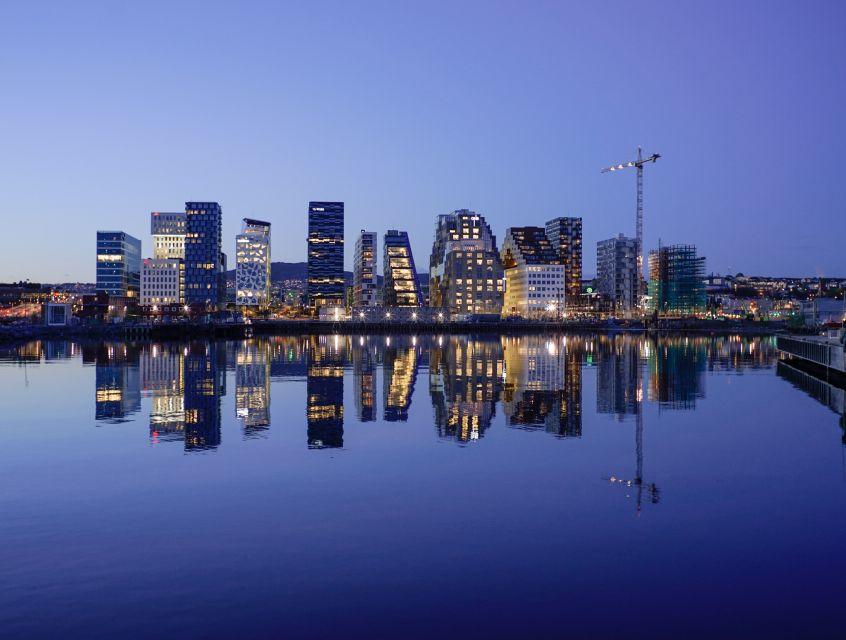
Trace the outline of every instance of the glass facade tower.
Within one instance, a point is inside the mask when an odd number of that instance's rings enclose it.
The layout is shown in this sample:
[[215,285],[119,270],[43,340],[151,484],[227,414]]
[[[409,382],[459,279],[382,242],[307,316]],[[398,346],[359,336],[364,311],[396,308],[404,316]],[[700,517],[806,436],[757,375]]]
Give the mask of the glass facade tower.
[[112,296],[132,298],[138,299],[140,294],[141,257],[141,241],[122,231],[97,231],[97,242],[96,290]]
[[309,203],[307,303],[310,308],[317,308],[325,305],[340,306],[344,304],[345,285],[344,274],[344,202],[320,202],[314,201]]
[[185,285],[184,298],[187,305],[202,305],[205,310],[215,310],[221,308],[225,302],[225,258],[221,252],[222,234],[222,209],[217,202],[186,202],[185,269]]

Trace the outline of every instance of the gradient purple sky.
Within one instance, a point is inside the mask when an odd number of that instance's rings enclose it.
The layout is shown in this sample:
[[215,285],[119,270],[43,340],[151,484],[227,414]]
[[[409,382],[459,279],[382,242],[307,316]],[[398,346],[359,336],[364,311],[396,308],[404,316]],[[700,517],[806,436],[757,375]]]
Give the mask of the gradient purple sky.
[[557,215],[580,215],[584,218],[585,274],[594,274],[596,240],[634,231],[635,173],[599,174],[603,166],[633,158],[638,144],[665,157],[645,171],[645,244],[693,242],[707,258],[708,271],[784,275],[846,275],[846,125],[846,3],[842,2],[541,2],[267,2],[35,2],[7,0],[0,7],[0,280],[94,281],[95,230],[120,228],[142,239],[144,256],[150,254],[149,211],[181,210],[186,200],[217,200],[224,208],[225,251],[231,256],[241,217],[250,216],[273,222],[273,260],[304,261],[308,200],[345,200],[349,268],[357,230],[407,229],[420,271],[427,267],[436,215],[467,206],[486,216],[500,241],[507,226],[537,224]]

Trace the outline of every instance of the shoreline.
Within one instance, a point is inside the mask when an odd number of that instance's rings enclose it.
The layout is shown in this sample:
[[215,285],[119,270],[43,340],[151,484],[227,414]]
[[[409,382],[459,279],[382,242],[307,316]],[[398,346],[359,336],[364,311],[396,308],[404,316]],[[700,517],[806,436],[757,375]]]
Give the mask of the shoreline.
[[177,323],[171,324],[127,324],[53,327],[40,325],[16,327],[0,327],[0,343],[12,343],[43,339],[95,339],[164,340],[205,338],[242,338],[263,335],[404,335],[427,334],[459,335],[482,334],[525,335],[556,333],[571,334],[624,334],[657,336],[672,335],[729,335],[768,336],[788,332],[784,323],[736,321],[688,320],[663,320],[656,323],[561,322],[422,322],[396,323],[304,320],[264,321],[259,320],[248,324]]

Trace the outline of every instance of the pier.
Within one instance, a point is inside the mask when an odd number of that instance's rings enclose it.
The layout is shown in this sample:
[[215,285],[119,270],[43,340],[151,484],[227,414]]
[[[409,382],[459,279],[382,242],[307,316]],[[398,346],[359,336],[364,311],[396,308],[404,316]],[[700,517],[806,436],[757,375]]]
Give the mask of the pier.
[[846,334],[841,330],[839,337],[821,336],[777,336],[777,346],[779,350],[787,359],[817,370],[827,378],[833,376],[842,380],[846,377],[846,351],[844,351],[844,341]]

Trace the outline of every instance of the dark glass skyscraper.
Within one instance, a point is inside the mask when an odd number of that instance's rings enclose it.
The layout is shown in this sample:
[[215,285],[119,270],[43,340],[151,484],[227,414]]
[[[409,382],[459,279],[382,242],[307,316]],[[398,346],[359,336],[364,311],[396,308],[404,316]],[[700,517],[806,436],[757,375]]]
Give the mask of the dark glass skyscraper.
[[97,231],[97,240],[96,290],[114,296],[138,299],[140,294],[141,251],[141,241],[122,231]]
[[225,258],[222,253],[222,209],[217,202],[186,202],[185,269],[185,302],[189,305],[202,305],[205,310],[217,310],[225,304],[225,281],[221,274],[225,271]]
[[552,246],[558,253],[565,266],[565,303],[568,308],[580,307],[582,271],[582,217],[558,217],[546,223],[546,234]]
[[345,284],[344,279],[344,202],[309,202],[307,306],[314,308],[326,305],[343,305]]

